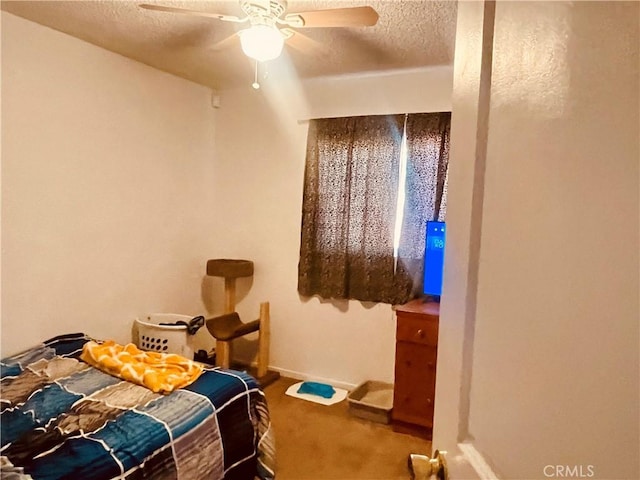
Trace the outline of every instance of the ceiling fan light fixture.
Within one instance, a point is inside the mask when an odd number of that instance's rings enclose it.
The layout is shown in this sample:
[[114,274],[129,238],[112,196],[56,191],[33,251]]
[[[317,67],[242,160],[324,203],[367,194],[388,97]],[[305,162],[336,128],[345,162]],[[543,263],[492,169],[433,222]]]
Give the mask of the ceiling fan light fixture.
[[241,47],[244,53],[251,58],[261,62],[271,60],[276,58],[281,54],[284,44],[284,37],[276,27],[265,25],[255,25],[239,32]]

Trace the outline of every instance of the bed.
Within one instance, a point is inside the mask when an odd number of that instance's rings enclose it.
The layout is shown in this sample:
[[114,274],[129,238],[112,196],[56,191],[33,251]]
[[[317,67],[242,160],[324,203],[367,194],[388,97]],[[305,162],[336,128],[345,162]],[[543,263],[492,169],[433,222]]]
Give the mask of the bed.
[[1,442],[2,479],[181,479],[270,480],[274,478],[275,450],[267,403],[255,379],[243,372],[207,367],[193,384],[164,395],[105,373],[79,359],[83,345],[92,339],[83,334],[70,334],[51,339],[20,354],[4,359],[0,362]]

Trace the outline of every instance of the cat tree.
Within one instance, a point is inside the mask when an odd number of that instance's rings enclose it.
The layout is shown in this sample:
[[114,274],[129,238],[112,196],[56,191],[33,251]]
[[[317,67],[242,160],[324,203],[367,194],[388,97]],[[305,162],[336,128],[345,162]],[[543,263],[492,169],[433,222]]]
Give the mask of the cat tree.
[[235,312],[236,282],[238,278],[253,276],[254,269],[253,262],[246,260],[224,259],[212,259],[207,262],[206,275],[224,278],[225,301],[223,315],[208,319],[206,323],[207,329],[216,340],[216,366],[224,368],[232,368],[232,341],[237,338],[258,331],[259,336],[258,341],[257,368],[256,372],[251,372],[262,386],[272,382],[279,377],[279,373],[268,370],[270,334],[270,323],[269,302],[260,303],[260,313],[258,319],[246,323],[242,322],[237,312]]

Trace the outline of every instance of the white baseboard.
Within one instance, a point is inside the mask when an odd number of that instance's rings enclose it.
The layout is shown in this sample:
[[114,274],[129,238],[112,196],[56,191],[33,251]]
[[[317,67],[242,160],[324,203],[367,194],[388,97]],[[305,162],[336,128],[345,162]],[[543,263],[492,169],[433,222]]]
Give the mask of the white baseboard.
[[474,447],[472,443],[465,442],[458,444],[458,447],[463,454],[464,458],[475,471],[480,479],[485,480],[501,480],[492,469],[481,453]]
[[272,366],[269,366],[269,369],[279,372],[284,377],[305,381],[311,381],[328,384],[332,386],[350,391],[356,388],[357,384],[348,383],[333,379],[315,376],[295,371]]

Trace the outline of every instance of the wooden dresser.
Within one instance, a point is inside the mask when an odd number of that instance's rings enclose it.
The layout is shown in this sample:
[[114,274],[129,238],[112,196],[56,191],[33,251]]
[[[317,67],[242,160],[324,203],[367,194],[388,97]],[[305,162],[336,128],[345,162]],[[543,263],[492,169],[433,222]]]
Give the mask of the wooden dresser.
[[392,418],[394,426],[398,430],[407,430],[430,437],[433,425],[439,315],[439,303],[427,303],[422,299],[417,299],[406,304],[395,307],[397,320],[394,395]]

